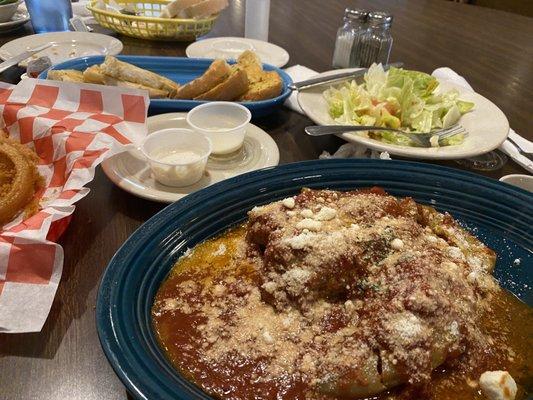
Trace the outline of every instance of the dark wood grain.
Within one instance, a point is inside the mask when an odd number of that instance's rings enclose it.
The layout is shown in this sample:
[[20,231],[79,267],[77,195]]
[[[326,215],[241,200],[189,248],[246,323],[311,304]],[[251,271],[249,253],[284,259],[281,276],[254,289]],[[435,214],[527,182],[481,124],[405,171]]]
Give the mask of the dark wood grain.
[[[302,64],[319,71],[330,69],[335,33],[347,5],[386,10],[394,14],[393,36],[395,41],[391,59],[404,61],[406,67],[429,72],[440,66],[449,66],[465,77],[478,92],[495,102],[507,115],[513,128],[531,140],[533,135],[530,127],[533,103],[533,19],[490,9],[436,0],[376,0],[370,1],[272,0],[270,40],[288,50],[291,57],[290,64]],[[0,334],[0,400],[59,399],[82,400],[125,399],[128,394],[113,373],[100,348],[96,332],[94,307],[99,279],[113,254],[134,230],[164,206],[131,196],[113,185],[98,168],[89,195],[79,202],[71,224],[61,241],[65,251],[64,271],[51,312],[42,332],[29,334]],[[311,122],[306,118],[285,108],[272,115],[254,122],[272,135],[280,149],[282,163],[316,158],[323,150],[334,151],[343,142],[336,138],[311,138],[303,134],[303,128]],[[186,44],[153,42],[121,37],[125,45],[124,54],[183,56]],[[223,13],[210,36],[243,36],[244,0],[234,0],[230,8]],[[495,178],[510,173],[525,173],[516,164],[509,162],[504,168],[487,174]],[[0,76],[2,80],[15,82],[22,71],[13,68]],[[0,37],[1,43],[31,32],[28,27]],[[441,163],[456,166],[453,162]]]

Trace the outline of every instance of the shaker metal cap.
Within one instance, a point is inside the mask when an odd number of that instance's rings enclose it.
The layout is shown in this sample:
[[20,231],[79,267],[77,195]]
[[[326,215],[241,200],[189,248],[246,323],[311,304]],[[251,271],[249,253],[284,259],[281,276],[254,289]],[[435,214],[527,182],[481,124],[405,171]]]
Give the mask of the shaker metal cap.
[[381,25],[385,24],[389,25],[392,23],[393,19],[393,15],[385,12],[376,11],[374,12],[369,12],[368,15],[368,22],[372,25]]
[[350,19],[357,20],[366,20],[369,13],[368,11],[362,9],[358,9],[347,7],[345,10],[344,16]]

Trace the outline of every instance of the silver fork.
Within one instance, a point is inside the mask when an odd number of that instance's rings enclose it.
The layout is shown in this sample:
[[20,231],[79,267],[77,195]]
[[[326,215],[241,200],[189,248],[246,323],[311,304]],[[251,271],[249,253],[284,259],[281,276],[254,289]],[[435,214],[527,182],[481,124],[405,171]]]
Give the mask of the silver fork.
[[305,128],[305,132],[309,135],[314,136],[318,136],[334,134],[339,134],[348,132],[365,131],[387,131],[400,133],[408,137],[414,143],[416,147],[432,147],[432,137],[436,137],[436,139],[440,145],[442,141],[455,135],[462,133],[464,137],[468,136],[468,132],[458,123],[447,128],[440,129],[425,133],[412,133],[386,127],[367,126],[347,125],[335,125],[309,126]]

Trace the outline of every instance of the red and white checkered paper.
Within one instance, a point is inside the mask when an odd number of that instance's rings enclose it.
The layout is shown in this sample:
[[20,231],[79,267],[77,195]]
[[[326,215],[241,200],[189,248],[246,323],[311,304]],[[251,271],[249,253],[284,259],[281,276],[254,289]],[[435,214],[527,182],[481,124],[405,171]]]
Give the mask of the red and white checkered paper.
[[21,216],[0,229],[0,332],[33,332],[41,330],[50,310],[62,272],[63,262],[63,248],[54,242],[65,229],[75,208],[74,203],[84,197],[90,190],[83,186],[93,179],[96,166],[105,159],[127,149],[129,143],[137,143],[147,134],[146,118],[149,99],[143,91],[86,84],[77,84],[31,79],[27,79],[15,86],[0,83],[0,120],[12,138],[34,149],[40,159],[38,170],[45,180],[39,212],[25,221]]

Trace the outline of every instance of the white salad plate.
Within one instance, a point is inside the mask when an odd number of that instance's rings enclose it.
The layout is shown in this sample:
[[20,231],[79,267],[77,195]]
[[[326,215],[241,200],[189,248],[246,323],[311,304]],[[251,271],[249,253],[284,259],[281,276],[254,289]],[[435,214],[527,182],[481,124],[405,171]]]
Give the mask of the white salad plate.
[[[344,133],[338,136],[349,142],[360,144],[379,151],[386,151],[391,154],[405,157],[423,159],[461,159],[480,155],[491,151],[499,147],[505,140],[509,131],[509,123],[503,112],[492,102],[475,92],[468,90],[449,81],[439,80],[439,86],[436,92],[456,89],[459,93],[459,99],[475,103],[474,109],[460,117],[459,124],[465,128],[468,134],[463,143],[459,145],[428,148],[412,147],[390,144],[369,138],[363,133]],[[336,124],[328,112],[328,105],[322,93],[330,86],[323,85],[299,91],[297,99],[300,106],[306,115],[317,125],[323,125]],[[324,72],[313,77],[324,76],[351,70],[349,69]]]
[[289,60],[289,55],[286,50],[274,44],[267,42],[258,40],[239,37],[219,37],[215,38],[203,39],[189,45],[186,49],[186,55],[190,58],[213,58],[236,59],[244,50],[252,50],[258,55],[262,62],[273,65],[280,68],[287,64]]
[[19,54],[24,51],[49,43],[53,43],[52,46],[40,52],[35,54],[30,58],[20,63],[20,66],[25,67],[29,60],[38,58],[44,56],[48,56],[51,60],[52,64],[56,64],[62,62],[75,58],[93,55],[117,55],[122,51],[123,45],[121,41],[113,37],[103,34],[84,32],[49,32],[51,33],[35,34],[19,38],[9,42],[0,47],[0,58],[5,60]]
[[515,174],[509,174],[511,175],[506,175],[500,178],[499,181],[515,186],[533,193],[533,175]]
[[[158,202],[169,203],[176,201],[189,194],[215,183],[234,176],[257,169],[278,165],[279,161],[279,150],[274,140],[264,131],[250,122],[246,128],[246,133],[243,148],[235,156],[219,157],[210,157],[207,164],[206,171],[200,181],[187,187],[171,187],[158,183],[153,177],[149,167],[139,150],[132,150],[115,155],[103,162],[102,167],[104,172],[112,182],[124,190],[136,196]],[[147,118],[148,133],[152,133],[158,130],[170,128],[190,128],[186,121],[186,113],[168,113]]]
[[0,32],[2,32],[9,31],[27,23],[30,19],[28,12],[19,8],[15,13],[12,18],[8,21],[0,23]]

